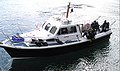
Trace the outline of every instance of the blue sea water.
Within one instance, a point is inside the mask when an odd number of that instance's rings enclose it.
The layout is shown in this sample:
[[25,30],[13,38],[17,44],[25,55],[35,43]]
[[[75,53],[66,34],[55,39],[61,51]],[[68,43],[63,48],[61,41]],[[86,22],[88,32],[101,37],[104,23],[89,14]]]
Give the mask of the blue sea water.
[[[22,33],[30,31],[36,29],[36,25],[38,25],[42,24],[45,20],[51,16],[56,15],[65,10],[66,10],[66,5],[67,5],[69,1],[74,4],[78,4],[81,6],[78,8],[74,9],[75,17],[79,18],[82,20],[84,20],[80,18],[84,18],[84,19],[89,21],[90,20],[96,19],[98,16],[102,16],[101,17],[98,21],[99,23],[103,23],[103,20],[107,20],[111,23],[115,21],[116,19],[116,22],[112,25],[110,25],[111,28],[113,33],[112,34],[109,41],[108,42],[104,42],[91,48],[86,49],[75,52],[72,52],[67,54],[55,56],[48,57],[32,58],[19,59],[13,58],[10,57],[5,50],[0,48],[0,71],[4,71],[10,69],[10,71],[120,71],[120,58],[119,53],[120,49],[119,46],[120,42],[119,38],[120,38],[119,33],[120,29],[119,24],[119,14],[120,16],[119,7],[119,0],[73,0],[49,0],[51,1],[45,0],[44,1],[38,0],[29,0],[31,1],[25,0],[0,0],[0,41],[2,41],[8,37],[6,36],[10,36],[16,33]],[[87,16],[91,17],[89,18],[85,17]],[[5,34],[5,35],[2,33],[3,31]]]

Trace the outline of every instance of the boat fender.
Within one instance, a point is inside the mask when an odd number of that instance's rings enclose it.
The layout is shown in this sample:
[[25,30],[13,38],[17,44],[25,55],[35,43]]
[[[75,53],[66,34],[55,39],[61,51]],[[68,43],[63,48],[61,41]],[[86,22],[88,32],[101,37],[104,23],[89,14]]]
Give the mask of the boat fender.
[[36,45],[40,47],[43,46],[48,46],[47,42],[35,42]]
[[38,41],[35,39],[30,39],[32,40],[31,43],[34,43]]
[[46,42],[42,42],[43,47],[44,46],[48,46],[48,43]]
[[42,46],[41,42],[35,42],[36,45],[40,47],[41,46]]
[[39,40],[34,43],[38,46],[48,46],[48,43],[43,41],[42,39],[37,39]]
[[63,42],[58,39],[56,39],[56,42],[60,44],[63,44]]

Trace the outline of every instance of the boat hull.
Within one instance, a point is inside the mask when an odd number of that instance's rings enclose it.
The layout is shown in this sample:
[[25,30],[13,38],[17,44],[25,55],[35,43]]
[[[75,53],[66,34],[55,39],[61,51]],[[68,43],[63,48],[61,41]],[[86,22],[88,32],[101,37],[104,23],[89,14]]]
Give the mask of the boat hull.
[[109,40],[111,33],[108,34],[103,36],[92,41],[88,41],[81,43],[79,43],[71,45],[60,47],[53,48],[41,49],[24,49],[20,48],[22,49],[18,48],[14,48],[6,47],[2,46],[9,54],[11,57],[41,57],[50,56],[62,54],[71,52],[81,50],[85,48],[88,48],[95,45],[100,44],[100,43],[105,41],[109,41]]

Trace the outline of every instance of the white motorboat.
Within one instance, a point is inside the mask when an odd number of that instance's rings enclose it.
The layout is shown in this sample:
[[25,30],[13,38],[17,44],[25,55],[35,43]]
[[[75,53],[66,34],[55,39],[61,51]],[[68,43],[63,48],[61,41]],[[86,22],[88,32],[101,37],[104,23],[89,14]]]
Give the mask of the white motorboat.
[[[99,31],[98,30],[94,30],[91,26],[91,24],[87,24],[87,26],[81,23],[76,23],[75,24],[74,19],[68,18],[69,15],[70,3],[69,3],[66,15],[66,17],[60,16],[53,16],[48,19],[45,23],[42,24],[40,28],[33,31],[21,34],[17,33],[17,34],[11,37],[7,37],[9,38],[5,40],[0,44],[0,47],[4,48],[11,56],[12,57],[37,57],[42,56],[55,55],[59,54],[73,51],[78,50],[83,48],[88,47],[92,44],[99,43],[102,41],[109,40],[111,33],[112,35],[111,29],[105,27],[104,31],[102,31],[101,31],[101,27]],[[102,29],[103,30],[103,27]]]

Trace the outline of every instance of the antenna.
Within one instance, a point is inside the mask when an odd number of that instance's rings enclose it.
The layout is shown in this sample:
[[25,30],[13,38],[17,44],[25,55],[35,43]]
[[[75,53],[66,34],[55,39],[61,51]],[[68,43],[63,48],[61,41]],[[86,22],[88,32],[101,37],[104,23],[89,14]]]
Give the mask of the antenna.
[[70,1],[69,4],[67,6],[67,11],[66,18],[68,18],[69,11],[70,7]]
[[23,33],[21,29],[17,23],[18,30],[19,29],[22,35],[22,33]]

